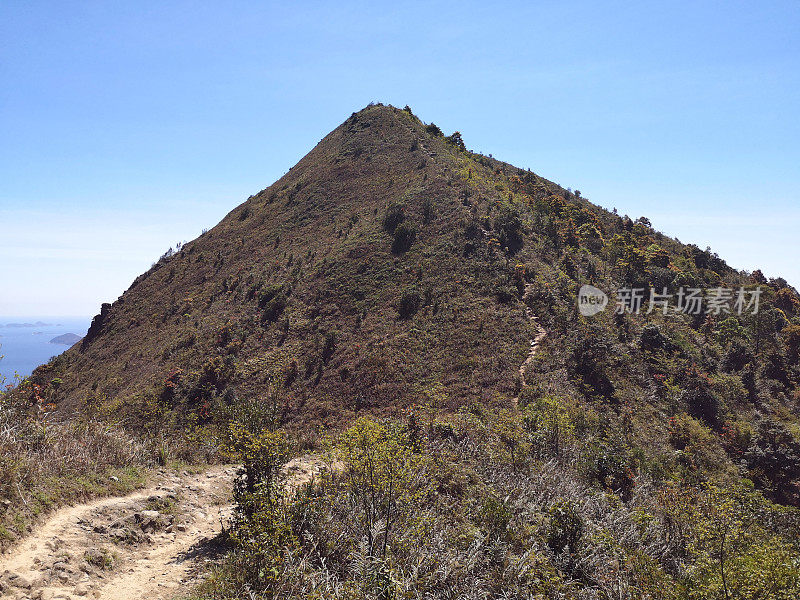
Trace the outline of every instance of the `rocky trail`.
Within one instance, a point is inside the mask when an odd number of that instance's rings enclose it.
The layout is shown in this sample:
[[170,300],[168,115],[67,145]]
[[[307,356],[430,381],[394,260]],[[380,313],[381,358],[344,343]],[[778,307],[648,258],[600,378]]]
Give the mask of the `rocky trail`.
[[[236,466],[218,466],[201,473],[158,471],[150,487],[123,497],[113,497],[61,509],[53,514],[27,538],[0,558],[0,597],[9,599],[66,600],[85,598],[124,600],[164,600],[184,594],[204,577],[206,564],[220,552],[215,541],[231,513],[231,490],[236,471]],[[287,466],[289,485],[294,487],[310,480],[323,468],[322,463],[313,457],[294,458]]]
[[[525,387],[526,383],[525,376],[525,372],[530,364],[534,359],[538,350],[539,346],[546,335],[546,331],[539,323],[537,318],[529,307],[525,303],[525,313],[528,320],[536,327],[537,331],[536,335],[530,341],[530,347],[529,352],[526,358],[520,366],[518,370],[520,378],[520,390]],[[533,287],[533,284],[526,284],[522,299],[524,303]],[[519,397],[515,396],[512,400],[514,406],[517,406]]]

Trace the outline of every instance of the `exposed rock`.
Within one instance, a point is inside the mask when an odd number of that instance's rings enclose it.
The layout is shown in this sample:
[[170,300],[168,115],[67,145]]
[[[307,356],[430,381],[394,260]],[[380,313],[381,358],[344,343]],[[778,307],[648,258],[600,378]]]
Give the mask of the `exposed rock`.
[[113,568],[113,556],[108,552],[96,547],[93,547],[86,550],[84,554],[84,559],[87,564],[98,568],[102,570]]
[[103,303],[101,306],[101,312],[94,317],[87,333],[82,342],[82,349],[85,349],[90,343],[94,339],[99,335],[108,316],[112,305],[108,303]]
[[[178,497],[179,504],[174,504],[165,492],[134,493],[128,498],[111,498],[85,505],[81,508],[68,508],[50,519],[48,527],[33,535],[27,545],[24,560],[21,555],[0,555],[0,598],[12,600],[53,600],[124,599],[149,600],[170,591],[184,581],[194,581],[195,573],[207,558],[204,554],[207,543],[218,531],[218,522],[210,518],[212,509],[227,500],[230,487],[230,478],[225,476],[209,479],[193,475],[192,484],[202,480],[201,493],[193,494],[182,492]],[[178,509],[192,516],[198,511],[208,515],[203,523],[192,522],[191,531],[178,536],[165,533],[178,531],[178,524],[174,515],[164,511]],[[177,483],[183,491],[188,481],[182,480]],[[197,555],[192,555],[192,548],[202,548]]]
[[142,531],[149,534],[164,528],[167,525],[168,519],[162,516],[160,512],[153,510],[146,510],[135,514],[134,516],[137,523]]
[[32,583],[29,579],[19,574],[7,570],[4,574],[5,579],[14,587],[24,589],[31,589]]

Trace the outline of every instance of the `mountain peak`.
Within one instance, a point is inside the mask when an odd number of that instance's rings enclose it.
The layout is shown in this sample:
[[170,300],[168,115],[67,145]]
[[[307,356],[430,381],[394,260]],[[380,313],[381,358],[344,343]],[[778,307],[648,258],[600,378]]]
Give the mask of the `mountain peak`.
[[[636,352],[656,336],[643,316],[603,314],[589,321],[575,310],[575,291],[586,282],[609,293],[618,288],[710,287],[746,285],[761,281],[730,268],[717,255],[678,242],[652,229],[646,219],[635,221],[606,211],[536,174],[466,150],[458,135],[446,136],[405,109],[373,104],[349,116],[279,180],[232,210],[218,225],[157,263],[114,303],[103,307],[83,342],[35,373],[32,380],[44,384],[57,376],[63,383],[53,394],[61,410],[77,410],[87,399],[102,398],[142,427],[150,427],[154,406],[168,406],[170,428],[176,431],[205,414],[223,414],[238,403],[279,396],[285,426],[300,429],[340,425],[360,413],[395,414],[412,405],[433,403],[443,411],[470,405],[503,408],[514,398],[548,391],[613,406],[652,394],[646,359]],[[702,339],[728,339],[719,318],[681,316],[656,325],[691,347]],[[532,309],[549,333],[542,345],[543,362],[528,362],[530,343],[538,334],[525,309]],[[698,348],[687,353],[682,362],[703,361],[712,370],[729,347],[716,348],[714,358]],[[796,293],[783,285],[781,319],[794,318]],[[790,365],[796,357],[788,355],[775,364]],[[741,339],[765,335],[762,327]],[[738,365],[747,355],[729,358]],[[716,427],[720,417],[706,417]],[[742,331],[751,324],[742,316]]]
[[[454,390],[452,405],[473,394],[469,380],[452,380],[449,367],[459,356],[468,331],[448,332],[453,322],[440,320],[441,310],[517,323],[503,332],[486,329],[515,356],[525,351],[525,337],[519,335],[518,308],[496,302],[488,289],[457,289],[473,276],[458,234],[464,220],[477,218],[478,200],[469,200],[469,155],[435,128],[426,125],[408,110],[375,104],[349,116],[282,178],[232,210],[218,225],[157,263],[97,317],[82,344],[44,371],[64,371],[62,407],[72,407],[91,390],[126,402],[143,392],[159,398],[167,375],[179,368],[183,374],[184,403],[235,391],[237,397],[257,397],[262,391],[266,370],[277,376],[290,371],[288,420],[335,422],[367,406],[392,412],[420,398],[423,386],[447,380]],[[476,354],[485,388],[480,394],[487,402],[498,392],[513,393],[515,369],[497,371],[490,366],[493,351],[488,343]],[[437,345],[398,361],[399,353],[406,351],[412,315],[424,320]],[[221,368],[226,376],[209,375]]]

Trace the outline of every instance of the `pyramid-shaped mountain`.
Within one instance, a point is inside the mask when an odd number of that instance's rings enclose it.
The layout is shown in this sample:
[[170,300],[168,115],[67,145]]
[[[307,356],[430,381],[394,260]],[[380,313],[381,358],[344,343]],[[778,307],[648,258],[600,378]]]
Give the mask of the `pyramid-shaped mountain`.
[[178,408],[192,413],[236,398],[268,396],[278,386],[288,421],[330,423],[361,410],[392,411],[433,398],[449,408],[473,401],[502,403],[516,393],[517,370],[529,351],[530,327],[516,289],[515,259],[510,259],[499,245],[519,243],[492,229],[501,205],[512,195],[511,179],[533,181],[545,191],[562,193],[552,184],[493,160],[465,153],[458,137],[448,138],[407,111],[373,105],[353,115],[332,132],[282,178],[234,209],[215,227],[158,262],[113,304],[104,306],[83,342],[35,375],[43,381],[61,377],[58,402],[64,409],[95,402],[135,414]]
[[[395,414],[415,404],[442,410],[505,408],[556,395],[563,405],[590,403],[606,418],[621,419],[667,445],[670,415],[684,412],[722,437],[724,427],[766,415],[794,414],[800,401],[798,358],[800,299],[786,281],[734,270],[715,254],[664,236],[644,218],[633,220],[602,209],[534,173],[467,150],[459,133],[447,136],[406,109],[374,104],[351,116],[327,136],[281,179],[232,210],[217,226],[162,258],[95,318],[85,340],[33,373],[32,382],[46,388],[61,415],[87,410],[119,418],[135,429],[181,431],[190,425],[223,421],[244,401],[272,408],[290,429],[340,425],[360,413]],[[613,304],[596,316],[580,316],[575,304],[578,287],[588,283],[608,292],[622,288],[763,288],[758,315],[729,309],[713,312],[613,311]]]

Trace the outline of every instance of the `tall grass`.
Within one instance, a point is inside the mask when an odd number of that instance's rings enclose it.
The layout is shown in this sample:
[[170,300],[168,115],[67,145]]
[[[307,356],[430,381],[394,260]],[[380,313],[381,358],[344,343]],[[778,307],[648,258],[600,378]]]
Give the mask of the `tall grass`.
[[24,403],[19,394],[0,394],[0,547],[7,545],[24,534],[35,520],[48,510],[59,505],[106,493],[123,493],[143,482],[139,468],[149,462],[150,453],[146,444],[126,433],[119,427],[90,419],[70,421],[57,421],[37,406]]

